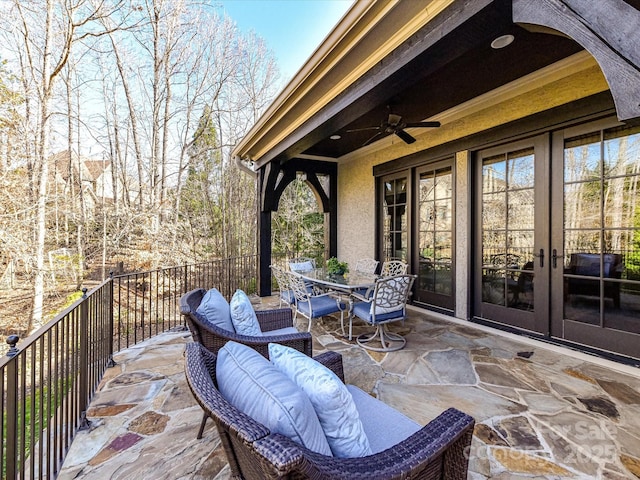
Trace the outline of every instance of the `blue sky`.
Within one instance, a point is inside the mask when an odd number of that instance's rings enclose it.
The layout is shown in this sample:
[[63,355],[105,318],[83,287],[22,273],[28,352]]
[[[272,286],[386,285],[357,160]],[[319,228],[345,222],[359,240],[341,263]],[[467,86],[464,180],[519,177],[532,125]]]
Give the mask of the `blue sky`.
[[242,31],[253,30],[265,40],[267,44],[274,52],[281,70],[283,80],[288,81],[300,68],[352,4],[351,0],[219,0],[214,4],[221,5],[221,10],[234,20]]

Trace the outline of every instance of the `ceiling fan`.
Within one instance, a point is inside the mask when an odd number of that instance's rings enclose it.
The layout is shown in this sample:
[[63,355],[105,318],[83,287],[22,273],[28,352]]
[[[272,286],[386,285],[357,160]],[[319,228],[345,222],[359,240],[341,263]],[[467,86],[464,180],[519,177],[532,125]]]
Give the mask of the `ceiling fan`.
[[378,126],[348,130],[345,132],[353,132],[371,130],[378,130],[378,132],[366,141],[362,146],[366,146],[373,142],[381,136],[387,134],[394,134],[401,138],[405,143],[409,144],[413,143],[417,140],[403,129],[408,128],[431,128],[440,127],[440,122],[434,121],[428,121],[408,123],[403,122],[401,116],[390,112],[386,121],[384,121]]

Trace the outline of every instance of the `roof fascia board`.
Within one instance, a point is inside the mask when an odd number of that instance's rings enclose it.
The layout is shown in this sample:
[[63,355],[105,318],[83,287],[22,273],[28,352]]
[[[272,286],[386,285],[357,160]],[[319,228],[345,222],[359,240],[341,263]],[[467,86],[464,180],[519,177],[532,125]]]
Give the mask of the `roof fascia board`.
[[[390,12],[401,4],[408,5],[406,2],[392,1],[374,2],[376,10],[370,2],[356,2],[354,6],[368,6],[358,9],[357,16],[350,10],[321,46],[260,119],[233,151],[237,155],[246,156],[253,148],[253,160],[259,160],[264,155],[316,114],[331,101],[380,62],[390,53],[432,20],[455,0],[434,0],[427,5],[421,5],[419,10],[392,36],[381,40],[371,33],[381,26]],[[278,122],[315,87],[325,88],[324,93],[293,122],[288,122],[285,127],[279,129]],[[348,72],[336,72],[339,63],[367,38],[377,40],[370,44],[368,54],[358,62],[358,67]],[[277,131],[278,135],[264,146],[257,146],[269,131]],[[490,0],[476,1],[472,4],[489,4]],[[329,53],[335,53],[330,59]],[[459,3],[470,3],[468,0]]]
[[277,117],[278,112],[295,96],[299,90],[310,78],[332,51],[336,50],[338,45],[375,3],[375,0],[354,1],[353,6],[349,9],[334,28],[328,35],[305,63],[277,96],[267,109],[235,148],[233,153],[241,156],[253,146],[263,132]]

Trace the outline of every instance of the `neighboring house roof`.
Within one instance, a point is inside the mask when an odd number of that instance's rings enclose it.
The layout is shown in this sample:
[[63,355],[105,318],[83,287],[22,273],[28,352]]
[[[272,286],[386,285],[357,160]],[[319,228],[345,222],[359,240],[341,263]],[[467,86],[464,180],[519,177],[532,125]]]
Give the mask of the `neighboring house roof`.
[[97,180],[100,176],[108,170],[111,165],[111,162],[107,160],[84,160],[83,163],[86,168],[89,175],[88,179],[93,181]]
[[[283,163],[295,158],[345,162],[382,128],[380,145],[396,140],[392,131],[385,131],[384,124],[390,113],[400,115],[403,122],[440,121],[444,126],[507,97],[530,94],[536,88],[578,73],[585,77],[584,85],[556,99],[557,105],[540,104],[540,111],[603,92],[610,92],[620,120],[640,119],[640,59],[638,55],[640,12],[637,0],[604,0],[587,5],[577,0],[436,0],[421,2],[386,0],[356,2],[234,150],[234,156],[260,168],[272,161]],[[513,36],[513,43],[502,49],[492,48],[492,42],[506,35]],[[411,149],[400,149],[404,155],[430,146],[423,144]],[[411,135],[428,137],[428,129],[416,129]]]
[[100,177],[109,171],[112,162],[103,160],[92,160],[72,154],[67,150],[56,153],[50,156],[50,161],[54,168],[50,168],[50,174],[54,180],[58,185],[65,184],[68,182],[71,172],[77,185],[82,179],[83,191],[95,198],[104,197],[108,199],[113,198],[113,189],[111,183],[111,178],[107,177],[104,182],[99,181]]

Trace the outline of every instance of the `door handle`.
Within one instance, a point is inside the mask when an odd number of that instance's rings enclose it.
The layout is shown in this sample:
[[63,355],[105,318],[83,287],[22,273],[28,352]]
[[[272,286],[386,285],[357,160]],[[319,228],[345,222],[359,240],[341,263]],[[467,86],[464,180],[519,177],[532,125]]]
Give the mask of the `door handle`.
[[557,250],[558,249],[553,249],[552,252],[552,265],[554,269],[557,268],[557,259],[560,257],[562,257],[562,255],[558,255]]
[[544,267],[544,249],[541,248],[539,251],[539,254],[534,254],[533,256],[537,258],[539,258],[540,265],[540,269]]

